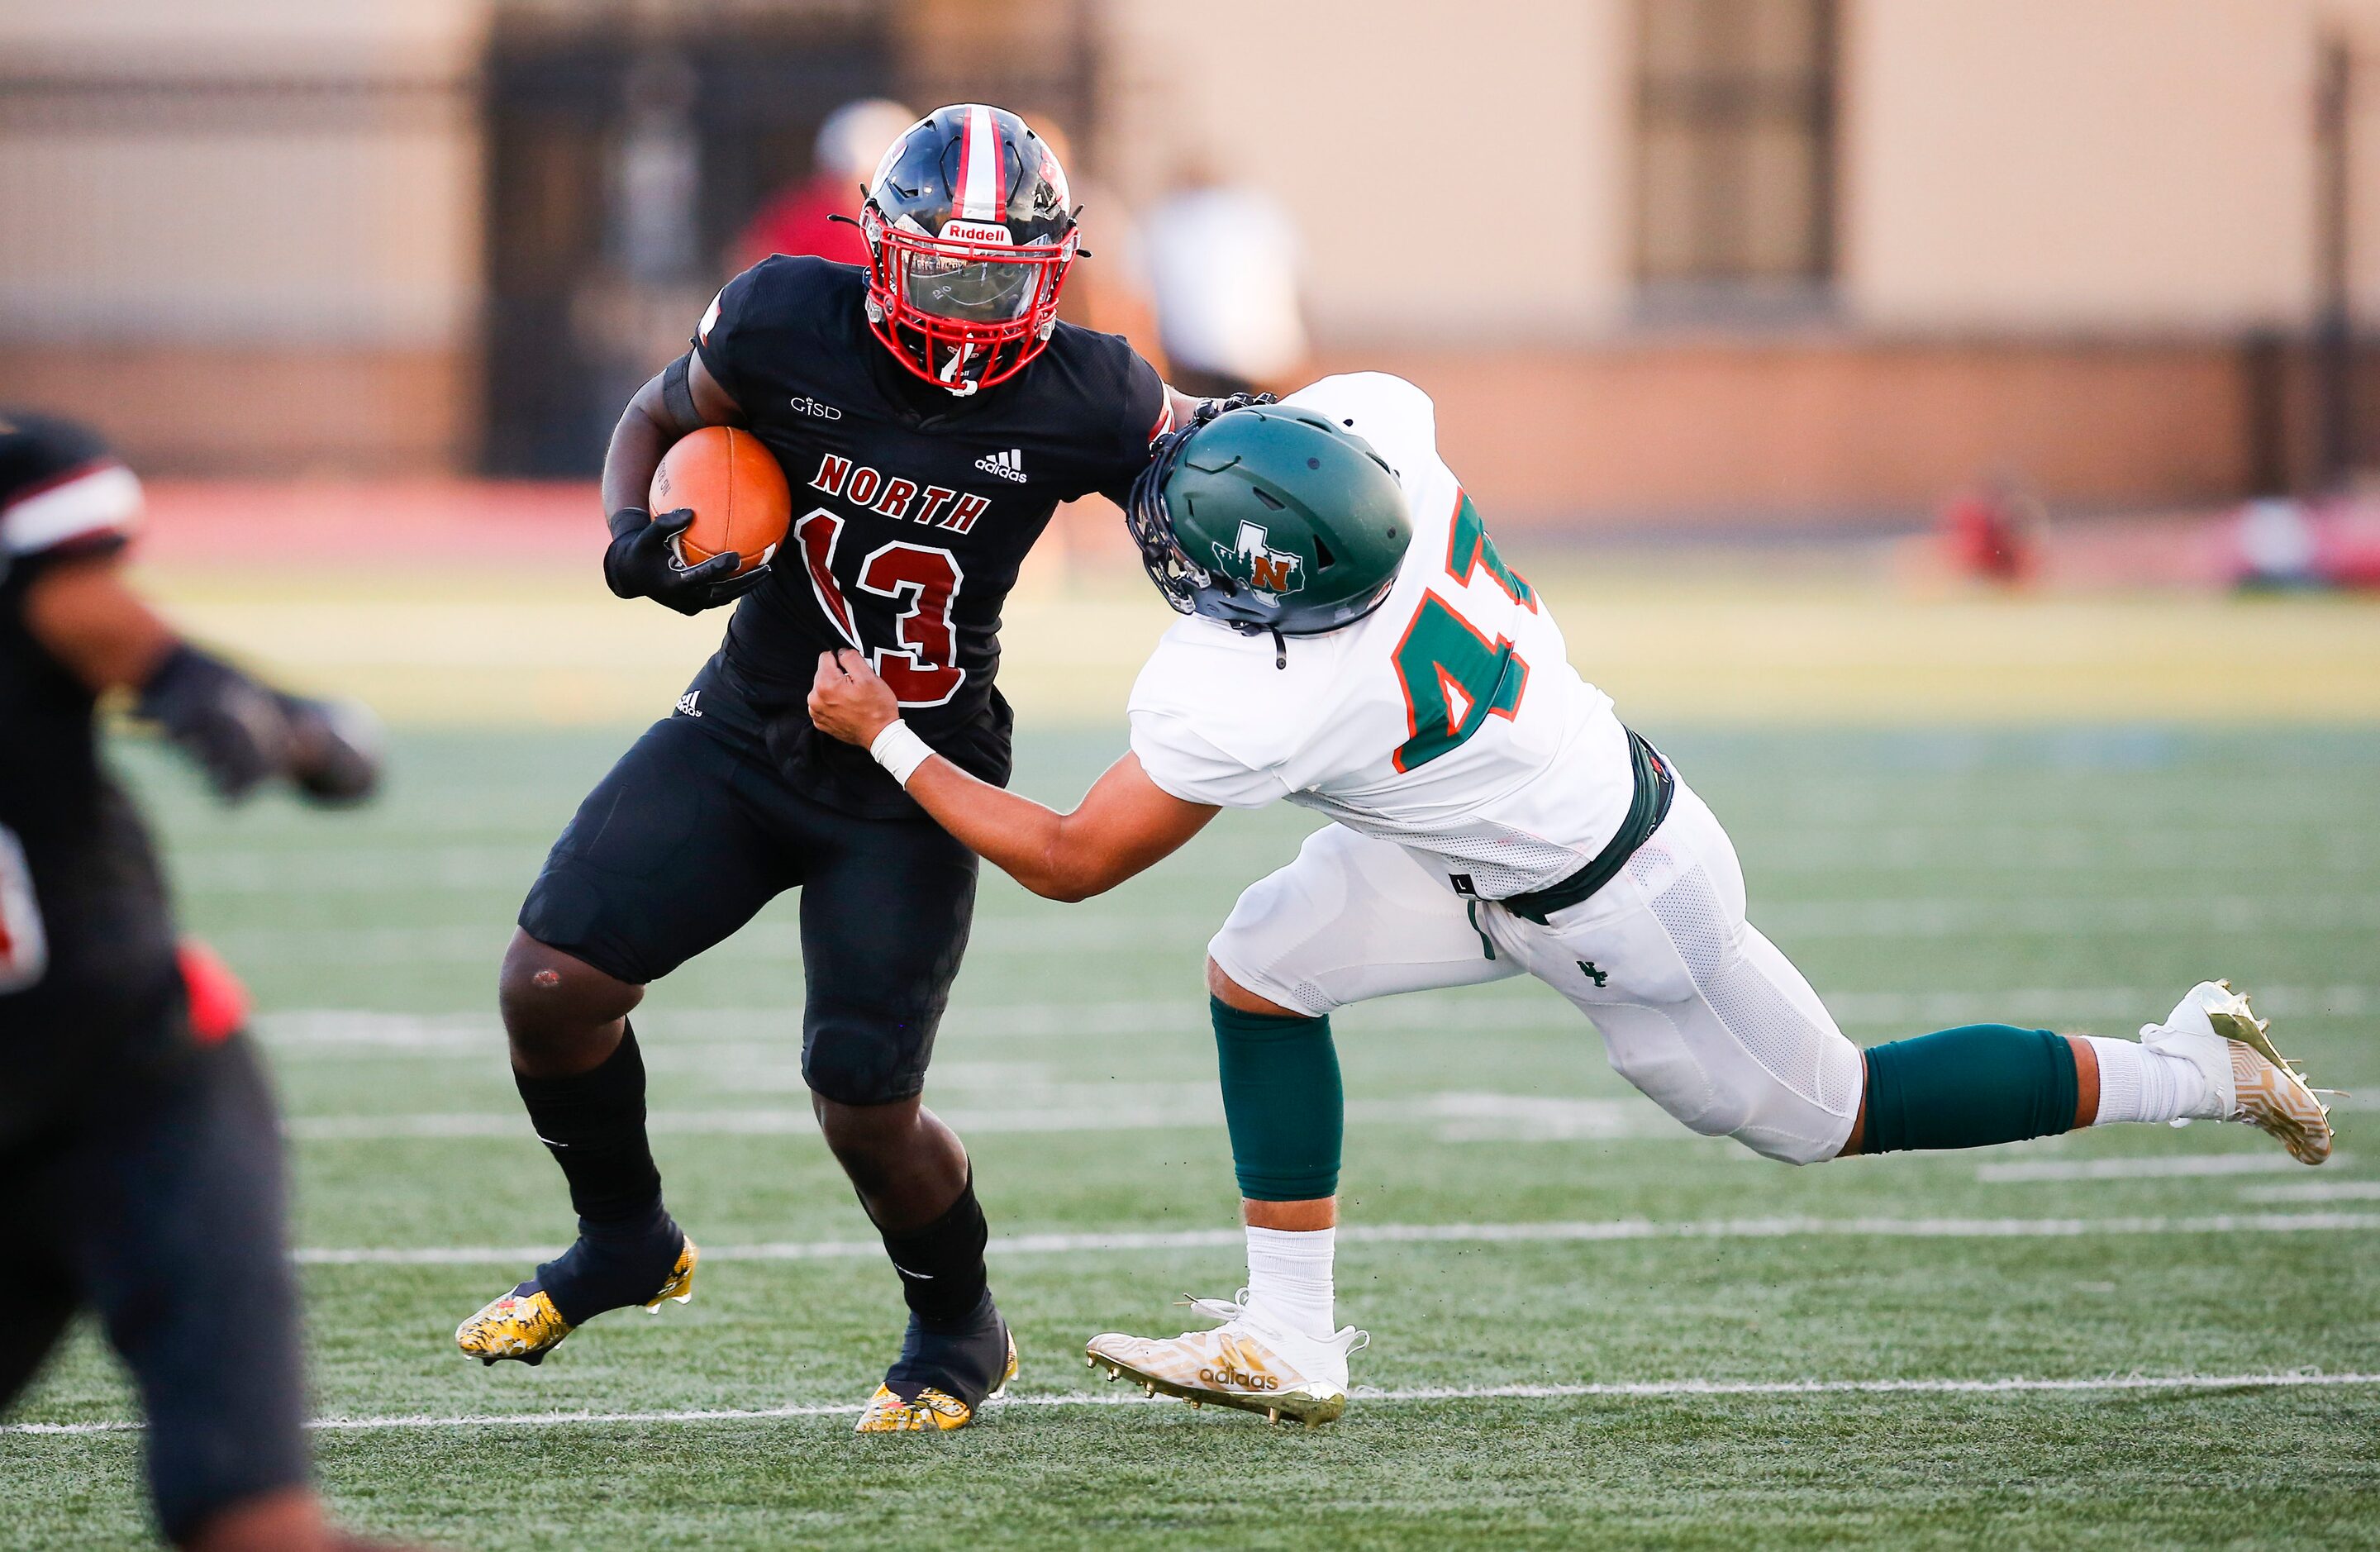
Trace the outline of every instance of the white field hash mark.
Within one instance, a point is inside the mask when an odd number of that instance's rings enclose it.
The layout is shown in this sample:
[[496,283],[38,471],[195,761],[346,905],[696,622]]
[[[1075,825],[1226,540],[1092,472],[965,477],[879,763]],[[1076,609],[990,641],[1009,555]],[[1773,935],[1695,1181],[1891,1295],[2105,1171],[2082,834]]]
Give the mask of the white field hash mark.
[[[2106,1235],[2271,1232],[2330,1232],[2380,1230],[2380,1212],[2228,1213],[2196,1217],[1927,1219],[1865,1218],[1835,1219],[1787,1217],[1663,1223],[1642,1219],[1427,1225],[1341,1225],[1338,1243],[1584,1243],[1682,1239],[1770,1239],[1808,1236],[1911,1238],[2076,1238]],[[1015,1234],[994,1237],[989,1250],[995,1255],[1075,1255],[1237,1247],[1245,1243],[1244,1230],[1212,1230]],[[482,1266],[540,1262],[557,1253],[551,1247],[298,1248],[293,1257],[301,1265]],[[768,1262],[872,1258],[883,1254],[878,1241],[817,1241],[704,1246],[703,1260]]]
[[[2120,1376],[2067,1378],[1893,1378],[1861,1380],[1738,1381],[1695,1378],[1651,1381],[1390,1388],[1351,1388],[1350,1399],[1368,1405],[1498,1399],[1537,1400],[1576,1399],[1651,1400],[1680,1398],[2056,1394],[2256,1388],[2336,1388],[2380,1385],[2380,1374],[2294,1372],[2234,1375]],[[710,1409],[608,1413],[578,1412],[320,1418],[307,1425],[315,1430],[339,1431],[738,1422],[857,1415],[864,1408],[857,1403],[819,1403],[756,1409]],[[1170,1400],[1132,1393],[1075,1392],[1013,1396],[989,1404],[987,1411],[1007,1406],[1050,1408],[1170,1404]],[[31,1423],[0,1425],[0,1434],[70,1436],[139,1431],[145,1425],[129,1420],[74,1423]]]

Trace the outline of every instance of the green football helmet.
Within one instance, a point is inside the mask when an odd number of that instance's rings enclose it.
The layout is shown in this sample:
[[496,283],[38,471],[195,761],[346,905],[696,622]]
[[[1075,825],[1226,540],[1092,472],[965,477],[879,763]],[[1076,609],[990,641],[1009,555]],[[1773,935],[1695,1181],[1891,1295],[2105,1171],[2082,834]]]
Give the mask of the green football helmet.
[[1203,407],[1190,427],[1161,439],[1131,493],[1127,520],[1152,580],[1176,611],[1213,618],[1249,634],[1314,635],[1349,624],[1377,608],[1392,588],[1414,530],[1398,478],[1367,443],[1326,415],[1245,396]]

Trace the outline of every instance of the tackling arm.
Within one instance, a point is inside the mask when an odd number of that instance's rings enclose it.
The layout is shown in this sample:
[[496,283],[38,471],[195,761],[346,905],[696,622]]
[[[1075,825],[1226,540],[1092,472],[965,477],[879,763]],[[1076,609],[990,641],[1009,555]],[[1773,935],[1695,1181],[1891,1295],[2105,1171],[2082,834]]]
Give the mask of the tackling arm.
[[1191,425],[1205,401],[1184,394],[1168,383],[1163,386],[1167,404],[1171,412],[1170,424],[1173,429]]
[[[976,779],[941,757],[929,755],[905,776],[905,790],[953,835],[1038,895],[1074,903],[1102,892],[1152,866],[1177,849],[1214,818],[1216,806],[1187,803],[1162,791],[1148,777],[1135,756],[1127,754],[1106,771],[1074,812],[1063,814]],[[823,732],[866,749],[900,720],[892,694],[859,654],[846,649],[822,655],[808,705],[812,722]]]

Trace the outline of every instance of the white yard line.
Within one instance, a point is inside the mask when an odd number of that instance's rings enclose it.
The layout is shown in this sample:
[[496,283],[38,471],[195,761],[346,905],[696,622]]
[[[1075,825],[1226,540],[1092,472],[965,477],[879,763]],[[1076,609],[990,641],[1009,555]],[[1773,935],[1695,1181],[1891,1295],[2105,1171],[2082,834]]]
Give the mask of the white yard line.
[[[1976,1170],[1976,1180],[1988,1183],[2120,1180],[2302,1172],[2308,1168],[2282,1152],[2262,1152],[2207,1155],[2157,1156],[2085,1160],[2034,1160],[1980,1164]],[[2342,1169],[2350,1162],[2348,1155],[2338,1154],[2329,1161],[2329,1168]]]
[[2241,1199],[2263,1204],[2297,1204],[2320,1202],[2380,1200],[2380,1182],[2309,1182],[2284,1185],[2242,1187],[2238,1194]]
[[[2139,1022],[2161,1016],[2180,988],[2164,987],[2010,988],[1985,991],[1838,993],[1826,999],[1829,1011],[1846,1025],[1907,1026],[1912,1031],[1973,1022],[2037,1021],[2053,1025],[2083,1019]],[[335,1009],[311,1009],[266,1013],[257,1019],[258,1031],[276,1053],[431,1053],[480,1059],[502,1049],[502,1029],[491,1012],[425,1015]],[[1165,1000],[1074,1003],[1029,1002],[956,1007],[946,1016],[941,1039],[1096,1037],[1205,1032],[1204,1008],[1193,998]],[[1451,1017],[1503,1029],[1586,1029],[1582,1015],[1552,995],[1535,997],[1521,995],[1395,998],[1355,1006],[1337,1015],[1353,1038],[1368,1030],[1443,1030]],[[745,1046],[756,1038],[798,1047],[800,1005],[791,995],[783,1006],[703,1009],[650,1008],[638,1014],[639,1029],[650,1049]],[[2248,983],[2259,1010],[2274,1017],[2358,1016],[2380,1010],[2380,986],[2265,984]]]
[[[1754,903],[1753,921],[1780,941],[1931,939],[1982,936],[2091,940],[2178,932],[2232,933],[2263,928],[2339,935],[2380,927],[2380,895],[2349,894],[2255,897],[2180,893],[2171,895],[2092,898],[1873,898],[1839,902]],[[495,964],[511,928],[492,927],[246,928],[215,934],[215,944],[229,959],[336,961],[348,966],[427,962]],[[1196,946],[1212,934],[1220,916],[1208,911],[1195,915],[1135,915],[1093,913],[994,915],[978,920],[969,940],[970,954],[1041,959],[1070,953]],[[798,957],[798,930],[790,922],[755,922],[709,952],[714,959],[794,963]]]
[[[1755,1397],[2071,1394],[2205,1389],[2335,1388],[2380,1385],[2380,1374],[2301,1372],[2222,1375],[2119,1376],[2066,1378],[1895,1378],[1863,1380],[1739,1381],[1698,1378],[1627,1382],[1384,1388],[1355,1387],[1350,1399],[1364,1405],[1484,1400],[1636,1399]],[[308,1425],[317,1430],[358,1432],[422,1429],[738,1422],[857,1415],[858,1403],[820,1403],[755,1409],[701,1409],[605,1413],[574,1412],[321,1418]],[[1145,1395],[1127,1391],[1016,1395],[1006,1400],[1008,1407],[1061,1408],[1165,1404]],[[71,1436],[138,1431],[143,1425],[128,1421],[0,1425],[0,1434]]]
[[[1367,1124],[1415,1123],[1436,1126],[1440,1141],[1520,1143],[1693,1135],[1641,1100],[1457,1092],[1399,1099],[1350,1101],[1347,1119]],[[975,1094],[1008,1098],[1008,1104],[951,1104],[937,1098],[935,1113],[959,1133],[1050,1134],[1215,1128],[1224,1121],[1220,1098],[1209,1085],[1134,1085],[1143,1096],[1136,1104],[1119,1092],[1111,1101],[1065,1102],[1090,1085],[1039,1085],[1051,1101],[1037,1105],[1027,1085],[975,1088]],[[345,1143],[397,1139],[528,1138],[528,1122],[519,1113],[498,1111],[333,1115],[287,1118],[284,1132],[298,1141]],[[808,1107],[655,1109],[648,1116],[648,1131],[656,1135],[811,1135],[817,1124]]]
[[[2328,1232],[2380,1230],[2380,1213],[2315,1212],[2103,1218],[1863,1218],[1833,1219],[1785,1217],[1664,1223],[1643,1219],[1426,1225],[1342,1225],[1340,1243],[1569,1243],[1689,1239],[1773,1239],[1802,1236],[1912,1238],[2075,1238],[2108,1235]],[[993,1238],[990,1251],[998,1255],[1057,1255],[1233,1247],[1244,1243],[1241,1229],[1014,1234]],[[303,1265],[521,1266],[550,1258],[558,1247],[299,1248],[294,1257]],[[705,1261],[792,1261],[872,1258],[883,1253],[873,1240],[769,1243],[702,1246]]]

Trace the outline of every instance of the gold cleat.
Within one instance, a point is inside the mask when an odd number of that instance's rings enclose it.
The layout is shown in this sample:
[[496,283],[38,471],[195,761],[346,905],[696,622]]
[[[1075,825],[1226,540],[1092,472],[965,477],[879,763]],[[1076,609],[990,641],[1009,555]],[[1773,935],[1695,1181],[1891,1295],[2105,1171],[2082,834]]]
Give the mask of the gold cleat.
[[[854,1431],[860,1434],[895,1433],[933,1430],[946,1432],[968,1426],[976,1418],[977,1408],[935,1387],[922,1387],[914,1399],[905,1400],[887,1384],[880,1384],[865,1407]],[[1004,1399],[1006,1388],[1018,1372],[1018,1356],[1012,1334],[1008,1340],[1005,1367],[996,1386],[982,1400],[987,1402]]]
[[2226,979],[2201,983],[2182,999],[2165,1024],[2142,1028],[2143,1045],[2186,1058],[2200,1069],[2220,1120],[2251,1123],[2277,1139],[2298,1161],[2318,1166],[2331,1156],[2335,1136],[2320,1093],[2310,1086],[2298,1070],[2279,1053],[2269,1037],[2269,1021],[2254,1016],[2246,995],[2233,990]]
[[1101,1334],[1086,1344],[1087,1362],[1094,1370],[1105,1368],[1111,1382],[1129,1378],[1151,1397],[1161,1393],[1185,1400],[1195,1408],[1209,1402],[1264,1414],[1274,1425],[1285,1418],[1312,1427],[1338,1420],[1346,1410],[1345,1357],[1367,1343],[1366,1334],[1349,1328],[1320,1342],[1281,1337],[1251,1323],[1245,1316],[1245,1292],[1241,1301],[1189,1299],[1192,1308],[1226,1319],[1223,1326],[1171,1339],[1143,1339],[1118,1333]]
[[2232,991],[2227,980],[2214,982],[2200,991],[2219,989],[2220,996],[2199,997],[2213,1031],[2229,1043],[2233,1104],[2227,1119],[2250,1122],[2279,1141],[2292,1157],[2312,1167],[2329,1158],[2335,1139],[2325,1106],[2295,1066],[2277,1050],[2268,1035],[2270,1021],[2253,1015],[2246,994]]
[[[456,1328],[455,1340],[462,1352],[490,1366],[502,1359],[514,1359],[534,1366],[576,1328],[561,1316],[547,1291],[527,1281],[484,1306]],[[691,1285],[700,1252],[688,1237],[668,1278],[643,1307],[655,1315],[663,1302],[686,1303],[691,1297]]]

